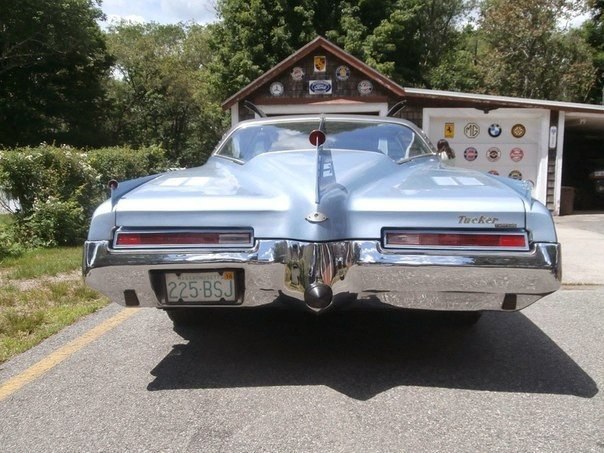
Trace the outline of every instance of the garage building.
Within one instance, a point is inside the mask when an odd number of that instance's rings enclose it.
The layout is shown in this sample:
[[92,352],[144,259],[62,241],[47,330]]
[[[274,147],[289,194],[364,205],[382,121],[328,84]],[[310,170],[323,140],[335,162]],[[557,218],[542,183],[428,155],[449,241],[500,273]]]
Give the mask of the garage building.
[[592,175],[597,171],[604,171],[604,106],[402,87],[324,38],[318,37],[269,70],[223,103],[223,109],[230,109],[233,124],[258,115],[245,107],[245,100],[253,103],[268,116],[289,114],[332,113],[386,115],[390,108],[403,100],[406,106],[395,115],[410,120],[422,128],[434,143],[443,138],[447,139],[456,153],[455,165],[519,179],[530,180],[534,185],[533,196],[545,204],[555,214],[569,214],[573,209],[590,210],[604,208],[604,193],[597,193]]

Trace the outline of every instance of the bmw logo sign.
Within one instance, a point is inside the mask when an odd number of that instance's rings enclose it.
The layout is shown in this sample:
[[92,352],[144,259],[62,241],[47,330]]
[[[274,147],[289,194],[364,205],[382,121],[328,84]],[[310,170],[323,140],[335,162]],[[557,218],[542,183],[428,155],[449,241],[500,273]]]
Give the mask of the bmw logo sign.
[[488,134],[492,137],[497,137],[501,135],[502,131],[502,129],[499,124],[494,123],[490,125],[488,129]]

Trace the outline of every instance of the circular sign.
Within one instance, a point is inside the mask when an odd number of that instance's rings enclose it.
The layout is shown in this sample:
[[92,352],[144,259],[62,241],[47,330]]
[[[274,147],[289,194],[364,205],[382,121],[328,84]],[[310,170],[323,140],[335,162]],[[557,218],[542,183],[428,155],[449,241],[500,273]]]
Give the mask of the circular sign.
[[270,86],[270,91],[271,95],[275,96],[279,96],[283,94],[284,90],[284,85],[280,82],[273,82]]
[[524,157],[524,153],[522,149],[517,147],[518,148],[513,148],[510,152],[510,157],[512,161],[517,162],[521,161]]
[[494,123],[490,125],[488,129],[488,134],[492,137],[497,137],[501,135],[502,131],[502,130],[499,124]]
[[358,91],[361,95],[366,95],[370,94],[373,90],[373,83],[368,80],[363,80],[359,82],[357,87]]
[[522,124],[519,123],[512,126],[511,132],[514,138],[520,138],[524,136],[526,132],[526,127]]
[[494,175],[499,176],[499,172],[496,170],[490,170],[488,173],[492,175]]
[[478,155],[478,151],[473,147],[469,147],[464,150],[464,158],[468,161],[475,161]]
[[518,170],[512,170],[509,174],[508,176],[513,179],[517,180],[521,180],[522,178],[522,173]]
[[495,162],[499,160],[501,156],[501,152],[499,148],[496,147],[492,147],[487,150],[487,159],[491,162]]
[[350,69],[348,66],[342,65],[336,69],[336,78],[341,81],[345,81],[349,79],[350,75]]
[[464,130],[464,134],[469,138],[475,139],[479,134],[480,132],[480,127],[475,123],[469,123],[465,125]]
[[292,69],[291,76],[292,80],[297,81],[302,81],[304,77],[305,73],[302,67],[295,67]]

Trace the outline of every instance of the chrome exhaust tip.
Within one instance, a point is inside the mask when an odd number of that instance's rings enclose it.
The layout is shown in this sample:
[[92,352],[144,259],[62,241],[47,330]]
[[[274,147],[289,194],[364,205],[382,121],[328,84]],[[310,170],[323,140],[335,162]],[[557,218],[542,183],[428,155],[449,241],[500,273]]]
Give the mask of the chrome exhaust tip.
[[324,309],[328,307],[332,303],[333,297],[333,292],[331,288],[327,285],[320,283],[314,283],[308,288],[306,290],[304,294],[304,300],[307,306],[312,309],[316,311]]

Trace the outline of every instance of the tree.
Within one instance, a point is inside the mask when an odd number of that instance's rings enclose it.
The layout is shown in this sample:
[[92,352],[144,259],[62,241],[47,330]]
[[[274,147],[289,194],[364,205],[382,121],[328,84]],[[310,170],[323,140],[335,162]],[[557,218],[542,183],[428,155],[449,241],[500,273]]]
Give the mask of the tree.
[[104,95],[102,81],[111,63],[106,51],[104,38],[96,20],[103,17],[96,0],[3,0],[0,4],[0,145],[7,146],[35,144],[44,141],[66,143],[77,145],[89,145],[98,139],[98,130],[90,125],[98,124],[103,110],[102,100]]
[[473,3],[463,0],[397,0],[387,12],[387,16],[375,27],[367,37],[364,47],[365,61],[401,84],[422,87],[431,87],[431,71],[440,65],[449,53],[458,47],[461,34],[460,24],[470,11]]
[[344,49],[402,84],[430,86],[430,71],[456,43],[456,38],[459,34],[458,25],[473,3],[469,0],[276,0],[218,0],[217,8],[221,21],[213,27],[211,46],[216,58],[213,62],[211,71],[216,89],[224,99],[238,90],[318,35],[323,35]]
[[115,59],[114,76],[108,83],[112,109],[111,120],[108,128],[117,144],[126,144],[137,147],[159,144],[166,149],[170,158],[182,165],[199,165],[203,162],[221,136],[224,126],[224,116],[207,86],[206,80],[206,69],[210,56],[208,48],[208,29],[202,26],[181,24],[171,25],[123,23],[111,28],[107,35],[108,47]]
[[589,5],[591,10],[591,18],[584,25],[584,31],[586,39],[593,49],[593,63],[596,69],[596,76],[588,96],[588,101],[604,105],[604,0],[591,0]]
[[478,93],[484,91],[484,82],[480,64],[478,60],[479,48],[485,44],[480,41],[479,32],[472,25],[468,24],[464,28],[457,39],[457,45],[451,47],[448,52],[444,54],[438,64],[429,71],[429,85],[433,88],[454,91]]
[[[310,0],[217,0],[217,10],[221,21],[212,26],[212,36],[210,44],[214,57],[210,72],[214,89],[218,96],[224,99],[246,85],[283,59],[315,37],[320,30],[316,30],[314,21],[317,4],[325,2]],[[328,16],[334,8],[325,8],[325,12]]]
[[486,45],[480,59],[486,90],[490,93],[531,98],[555,99],[565,101],[583,101],[593,79],[594,71],[591,61],[591,50],[578,31],[560,29],[558,23],[572,13],[578,11],[579,4],[572,0],[485,0],[481,10],[480,33]]

